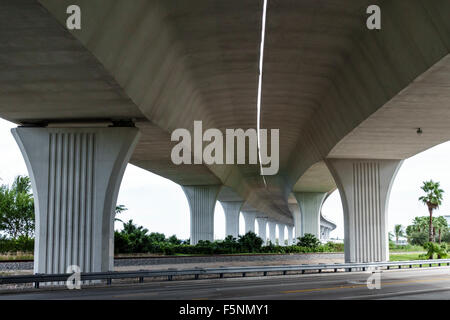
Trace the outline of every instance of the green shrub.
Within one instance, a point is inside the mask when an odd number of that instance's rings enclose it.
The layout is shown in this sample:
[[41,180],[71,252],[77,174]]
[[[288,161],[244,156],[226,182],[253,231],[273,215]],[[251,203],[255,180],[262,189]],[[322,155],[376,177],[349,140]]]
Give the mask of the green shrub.
[[424,249],[428,251],[424,254],[420,255],[419,258],[424,259],[433,259],[436,254],[437,258],[437,259],[446,258],[447,256],[447,246],[444,242],[444,244],[439,244],[432,242],[428,242],[424,244]]
[[344,252],[344,243],[338,243],[328,242],[324,245],[328,248],[328,252]]
[[166,238],[163,234],[157,233],[148,233],[148,229],[135,225],[131,220],[124,224],[124,228],[121,232],[115,231],[115,253],[146,253],[170,255],[179,254],[197,255],[210,254],[228,254],[251,253],[297,253],[320,252],[337,252],[343,250],[343,244],[335,244],[330,242],[324,245],[320,244],[319,240],[312,235],[306,235],[299,239],[299,244],[292,246],[280,246],[269,242],[267,245],[263,246],[263,240],[251,231],[237,239],[231,236],[226,237],[224,240],[218,240],[213,242],[207,241],[200,241],[195,245],[190,245],[188,240],[184,242],[173,236]]
[[423,231],[424,232],[412,232],[408,237],[408,241],[411,245],[415,245],[424,246],[428,241],[428,235],[427,233]]
[[314,235],[312,234],[307,233],[302,237],[297,238],[298,240],[297,245],[299,246],[311,248],[317,248],[319,247],[321,243],[319,239]]
[[0,253],[25,252],[30,252],[28,253],[34,252],[34,239],[25,236],[21,236],[16,239],[12,239],[0,238]]
[[238,243],[240,247],[241,252],[251,253],[258,252],[260,251],[263,243],[263,240],[254,233],[250,231],[244,235],[239,237]]

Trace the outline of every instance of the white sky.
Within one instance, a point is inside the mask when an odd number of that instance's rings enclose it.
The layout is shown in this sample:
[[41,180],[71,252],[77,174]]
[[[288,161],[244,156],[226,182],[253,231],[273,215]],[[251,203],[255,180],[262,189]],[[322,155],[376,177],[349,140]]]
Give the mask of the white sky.
[[[121,214],[120,218],[125,221],[131,219],[153,232],[160,232],[169,236],[174,234],[181,239],[189,238],[190,223],[188,202],[180,186],[166,179],[128,164],[119,194],[118,203],[126,206],[130,210]],[[415,216],[427,215],[427,208],[417,200],[421,194],[420,187],[423,181],[431,179],[441,182],[442,189],[450,193],[450,172],[449,168],[450,150],[450,141],[428,150],[409,159],[405,160],[394,182],[390,199],[388,215],[389,230],[392,231],[395,224],[409,225]],[[11,184],[16,175],[28,175],[26,167],[20,151],[13,138],[10,131],[15,125],[0,118],[0,184]],[[343,217],[342,208],[338,191],[335,191],[327,200],[323,207],[323,214],[337,224],[337,229],[331,233],[331,237],[343,238]],[[222,208],[218,203],[215,212],[215,238],[219,239],[224,237],[225,231],[225,220]],[[436,216],[450,214],[450,201],[444,193],[444,201],[440,209],[435,212]],[[244,221],[241,214],[240,221],[240,229],[243,234]],[[116,223],[116,228],[121,228],[121,223]]]

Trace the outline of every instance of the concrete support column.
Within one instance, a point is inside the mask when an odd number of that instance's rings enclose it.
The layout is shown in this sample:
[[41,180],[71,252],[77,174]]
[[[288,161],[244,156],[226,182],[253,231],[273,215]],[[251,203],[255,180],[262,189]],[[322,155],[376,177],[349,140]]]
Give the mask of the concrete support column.
[[119,189],[124,172],[139,137],[138,129],[134,128],[33,128],[19,127],[11,131],[23,155],[31,179],[35,202],[36,230],[34,264],[34,273],[65,273],[69,265],[78,265],[82,272],[113,271],[114,237],[114,213]]
[[216,202],[221,186],[219,185],[208,185],[204,186],[181,186],[187,198],[190,209],[190,243],[193,245],[197,244],[199,240],[203,240],[214,241],[214,213]]
[[294,195],[300,208],[301,230],[301,236],[307,233],[315,235],[319,240],[320,236],[320,214],[322,205],[327,193],[323,192],[293,192]]
[[387,261],[389,257],[388,248],[387,207],[392,183],[402,162],[398,160],[363,160],[341,159],[327,159],[326,162],[338,186],[343,206],[344,215],[345,257],[345,262],[368,262]]
[[287,231],[288,245],[293,245],[294,243],[293,234],[293,230],[294,226],[292,225],[288,225],[287,227]]
[[256,212],[244,211],[243,210],[243,215],[245,223],[245,233],[250,232],[250,231],[254,233],[255,233],[255,228]]
[[269,239],[271,242],[271,243],[275,245],[276,243],[276,222],[271,220],[268,221],[269,233]]
[[289,204],[289,208],[293,216],[294,221],[295,233],[294,235],[295,239],[302,236],[302,223],[301,218],[302,220],[300,209],[298,205],[299,204]]
[[224,211],[225,215],[226,228],[225,232],[225,236],[231,235],[235,238],[238,238],[239,232],[239,218],[240,210],[244,202],[240,201],[220,201]]
[[279,245],[284,246],[285,246],[285,225],[280,223],[278,224],[279,234]]
[[259,218],[258,216],[257,220],[258,226],[258,236],[263,240],[263,244],[266,244],[267,242],[266,228],[267,226],[267,218]]

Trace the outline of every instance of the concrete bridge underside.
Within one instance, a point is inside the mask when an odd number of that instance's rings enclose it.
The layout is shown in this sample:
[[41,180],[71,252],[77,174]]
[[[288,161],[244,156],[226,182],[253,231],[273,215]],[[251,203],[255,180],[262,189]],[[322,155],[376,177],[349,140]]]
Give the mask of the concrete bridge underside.
[[[91,123],[94,128],[110,121],[117,127],[135,125],[139,130],[139,140],[126,161],[172,180],[190,190],[191,217],[201,219],[212,201],[221,200],[223,190],[231,190],[234,198],[279,223],[293,225],[295,221],[288,199],[292,193],[297,199],[313,198],[308,193],[328,193],[338,187],[343,201],[346,224],[346,251],[360,251],[360,255],[348,255],[347,260],[386,259],[386,251],[371,251],[371,243],[351,227],[355,221],[384,241],[385,211],[391,183],[401,160],[450,139],[449,119],[450,49],[450,4],[447,0],[379,1],[268,1],[264,55],[261,118],[261,128],[280,129],[280,170],[276,176],[266,176],[266,186],[259,172],[259,165],[174,165],[170,158],[170,134],[176,127],[192,130],[194,120],[203,120],[203,128],[255,128],[257,120],[256,100],[261,29],[262,1],[251,0],[225,1],[75,0],[5,0],[0,3],[0,116],[21,125],[44,127],[70,127],[75,122]],[[350,204],[355,196],[348,190],[376,196],[382,209],[363,213]],[[77,3],[82,10],[82,29],[70,32],[64,26],[67,18],[66,7]],[[382,11],[382,30],[373,31],[366,29],[366,7],[377,3]],[[348,181],[347,176],[373,174],[374,180]],[[383,189],[383,195],[373,195],[374,189]],[[380,221],[373,229],[367,221]],[[419,126],[424,132],[419,136],[415,133]],[[208,226],[199,224],[199,230]]]

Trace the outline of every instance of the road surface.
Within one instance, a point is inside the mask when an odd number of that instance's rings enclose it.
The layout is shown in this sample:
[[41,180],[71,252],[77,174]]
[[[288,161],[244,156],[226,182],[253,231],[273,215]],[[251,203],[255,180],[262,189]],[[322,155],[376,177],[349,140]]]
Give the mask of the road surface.
[[440,267],[411,270],[397,270],[383,271],[380,275],[380,289],[367,289],[367,279],[372,274],[365,272],[309,274],[299,275],[235,278],[152,282],[140,284],[115,284],[108,286],[85,288],[80,290],[50,289],[34,289],[22,292],[4,292],[0,294],[0,299],[65,299],[139,299],[176,299],[199,300],[236,299],[251,300],[332,299],[450,299],[450,267]]

